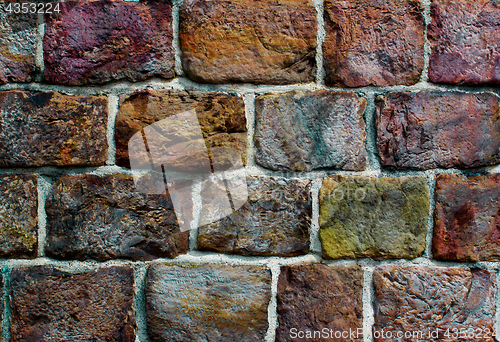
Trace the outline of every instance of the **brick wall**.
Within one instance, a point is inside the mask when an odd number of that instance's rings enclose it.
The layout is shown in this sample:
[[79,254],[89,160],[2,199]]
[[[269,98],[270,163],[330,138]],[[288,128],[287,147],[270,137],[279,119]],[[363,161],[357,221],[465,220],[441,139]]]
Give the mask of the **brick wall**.
[[[58,3],[61,12],[44,15],[0,12],[0,244],[2,341],[403,341],[488,341],[494,341],[494,331],[500,331],[498,290],[500,247],[500,112],[498,99],[500,30],[500,7],[495,0],[434,0],[314,0],[185,0],[181,2],[108,0]],[[173,114],[195,109],[207,148],[227,147],[243,156],[249,198],[244,205],[224,219],[198,226],[211,207],[202,198],[207,184],[197,181],[186,201],[188,216],[176,216],[171,196],[142,193],[134,178],[145,174],[131,168],[129,141],[136,133]]]

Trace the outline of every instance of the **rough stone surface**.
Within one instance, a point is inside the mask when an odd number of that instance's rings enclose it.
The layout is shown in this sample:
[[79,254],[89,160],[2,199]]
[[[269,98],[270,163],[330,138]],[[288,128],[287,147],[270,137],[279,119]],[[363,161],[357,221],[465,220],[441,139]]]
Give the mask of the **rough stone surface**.
[[195,0],[185,0],[181,8],[180,15],[180,40],[183,67],[188,76],[195,81],[206,83],[222,83],[241,82],[271,84],[285,84],[314,81],[316,70],[315,56],[317,21],[313,2],[308,0],[266,0],[262,1],[242,0],[217,0],[213,1]]
[[462,261],[500,261],[500,174],[472,176],[466,179],[458,176],[448,175],[440,175],[436,182],[436,205],[434,219],[433,255],[435,259]]
[[[17,13],[0,10],[0,83],[15,82],[29,82],[33,81],[36,69],[36,63],[35,59],[36,49],[37,13]],[[3,2],[1,6],[5,9],[8,2]]]
[[11,336],[11,342],[44,341],[95,341],[134,342],[136,325],[134,317],[134,272],[132,268],[124,267],[110,267],[78,274],[67,273],[48,267],[36,266],[34,267],[14,269],[11,276],[10,296],[12,309]]
[[106,129],[108,116],[107,101],[106,97],[88,96],[69,96],[53,92],[36,92],[13,90],[0,92],[0,167],[57,165],[58,166],[81,165],[96,166],[105,164],[107,157],[107,150]]
[[96,1],[59,2],[61,13],[45,14],[44,56],[45,66],[44,75],[45,81],[58,84],[77,85],[102,83],[125,78],[132,81],[138,81],[154,76],[169,78],[174,77],[174,53],[172,45],[173,34],[172,27],[172,14],[170,1],[141,0],[140,2],[130,2],[119,0],[99,0]]
[[37,179],[37,175],[0,175],[0,257],[32,258],[37,256],[38,236],[38,208]]
[[[229,154],[235,154],[226,158],[236,157],[241,158],[245,163],[247,145],[245,107],[242,97],[223,93],[191,91],[157,91],[145,90],[121,97],[115,126],[116,152],[117,165],[130,167],[128,144],[132,136],[146,127],[160,120],[191,110],[195,110],[206,146],[210,149],[216,147],[228,148]],[[183,171],[195,169],[197,165],[197,155],[188,155],[179,159],[178,170]],[[162,140],[153,144],[148,141],[149,145],[161,148]],[[160,133],[160,138],[170,141],[170,137],[163,137]],[[179,134],[182,139],[183,130],[179,129]],[[145,154],[141,159],[148,160],[148,156]],[[181,154],[186,154],[185,150],[180,150]]]
[[421,177],[377,178],[367,177],[331,176],[323,180],[323,185],[320,191],[320,215],[319,219],[320,229],[319,235],[322,244],[323,254],[328,259],[369,257],[375,259],[405,258],[409,259],[421,256],[425,248],[425,241],[429,209],[429,199],[428,190],[425,178]]
[[398,92],[390,92],[384,97],[379,97],[376,117],[377,131],[377,144],[380,157],[383,165],[400,169],[407,168],[421,170],[436,168],[470,168],[496,164],[500,161],[500,127],[498,98],[494,95],[489,93],[479,93],[475,94],[444,92],[431,92],[423,91],[418,93]]
[[411,85],[417,83],[424,66],[424,33],[423,6],[419,0],[350,0],[344,1],[326,0],[324,16],[326,35],[323,45],[324,64],[326,75],[325,82],[329,85],[344,87],[403,85]]
[[290,266],[282,266],[278,281],[277,298],[278,327],[276,334],[276,342],[290,341],[290,334],[292,327],[303,332],[328,330],[329,338],[301,338],[292,339],[296,341],[363,341],[361,334],[355,338],[332,338],[331,331],[347,331],[351,330],[356,332],[363,327],[362,309],[363,273],[359,266],[345,267],[332,267],[319,264],[314,265]]
[[189,232],[181,232],[176,217],[170,197],[166,189],[164,195],[146,195],[136,190],[132,176],[122,175],[99,176],[98,175],[64,175],[56,182],[46,203],[47,221],[47,241],[46,252],[47,256],[58,259],[94,259],[99,261],[118,258],[124,258],[138,260],[148,260],[157,257],[167,257],[172,258],[187,251]]
[[196,265],[177,266],[157,264],[151,266],[148,272],[146,283],[146,312],[149,340],[153,342],[161,342],[165,341],[176,342],[191,341],[195,342],[212,341],[234,341],[257,342],[264,341],[268,325],[267,312],[271,294],[271,274],[268,269],[258,266]]
[[[486,270],[451,268],[402,267],[394,265],[384,265],[375,269],[373,277],[375,292],[374,312],[375,314],[374,331],[396,334],[398,332],[418,333],[412,338],[403,339],[407,341],[471,341],[494,342],[493,327],[495,316],[495,274]],[[380,336],[373,341],[380,342],[403,341],[396,338],[384,338]],[[476,334],[471,338],[463,338],[463,334],[472,333]],[[436,331],[439,335],[435,337]]]
[[487,0],[468,1],[464,0],[433,0],[431,6],[432,23],[428,27],[428,35],[432,48],[429,63],[429,77],[432,82],[440,83],[469,84],[500,83],[500,31],[498,27],[500,23],[500,5],[497,1]]
[[366,99],[352,93],[340,93],[324,91],[314,92],[294,92],[283,94],[270,94],[259,96],[256,100],[255,108],[256,118],[255,144],[257,148],[256,157],[256,163],[272,170],[294,171],[309,171],[321,168],[334,168],[348,170],[364,170],[366,163],[365,134],[365,125],[363,117],[366,106]]
[[[310,192],[310,181],[306,181],[273,177],[248,177],[248,199],[242,207],[218,221],[200,227],[198,234],[198,249],[205,251],[212,251],[230,254],[270,256],[293,256],[309,253],[309,228],[311,223],[312,209],[312,202]],[[208,203],[202,202],[202,211]]]

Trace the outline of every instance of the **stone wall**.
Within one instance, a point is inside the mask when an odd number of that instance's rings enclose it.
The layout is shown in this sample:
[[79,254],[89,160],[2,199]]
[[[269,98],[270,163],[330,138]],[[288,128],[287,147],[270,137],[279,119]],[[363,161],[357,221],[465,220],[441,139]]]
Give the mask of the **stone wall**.
[[[500,5],[495,0],[259,0],[187,0],[171,3],[163,0],[53,2],[59,13],[16,13],[0,11],[0,195],[1,341],[409,341],[493,341],[500,330],[500,308],[498,294],[500,250],[500,126],[499,89]],[[213,188],[197,179],[185,200],[186,216],[174,210],[173,195],[140,192],[135,177],[148,175],[131,167],[129,143],[133,135],[161,120],[190,109],[195,111],[207,149],[228,148],[242,155],[248,197],[241,207],[217,222],[207,217],[213,205],[202,197]],[[189,157],[177,166],[184,173],[197,166]]]

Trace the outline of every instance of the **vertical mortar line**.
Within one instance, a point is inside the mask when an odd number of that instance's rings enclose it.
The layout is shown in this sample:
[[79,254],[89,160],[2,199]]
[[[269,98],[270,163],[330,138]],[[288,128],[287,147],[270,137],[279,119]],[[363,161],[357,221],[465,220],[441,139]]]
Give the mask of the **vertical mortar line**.
[[174,52],[175,74],[178,76],[183,76],[184,74],[182,66],[181,56],[181,52],[179,34],[179,26],[180,20],[179,18],[180,8],[182,4],[182,0],[174,0],[173,3],[172,14],[172,18],[173,38],[172,43]]
[[141,264],[136,266],[134,270],[135,276],[134,286],[135,286],[134,302],[135,316],[137,326],[136,337],[136,342],[148,342],[147,325],[145,307],[145,289],[146,277],[148,266],[147,264]]
[[255,93],[248,93],[243,96],[245,107],[246,122],[247,134],[247,161],[246,166],[248,167],[255,166],[255,145],[254,141],[255,129],[255,97],[256,99]]
[[1,328],[2,342],[9,342],[11,338],[11,334],[10,325],[12,314],[11,309],[9,292],[10,290],[10,279],[11,269],[2,269],[2,275],[4,284],[3,285],[3,296],[4,310],[2,316]]
[[496,288],[495,305],[495,318],[494,327],[495,341],[500,341],[500,291],[499,287],[500,283],[500,269],[496,270],[495,284]]
[[312,216],[310,234],[310,251],[313,253],[322,253],[321,243],[319,237],[319,192],[322,185],[322,178],[319,179],[316,179],[311,182],[312,209]]
[[37,16],[37,25],[36,42],[35,61],[36,67],[40,73],[38,77],[38,81],[41,82],[43,79],[44,68],[43,47],[43,42],[45,27],[44,18],[44,14],[40,13]]
[[317,68],[316,73],[316,83],[320,85],[324,85],[325,73],[324,65],[323,60],[323,45],[325,38],[326,34],[324,22],[324,0],[313,0],[317,14],[317,24],[316,47],[316,64]]
[[363,303],[362,307],[363,313],[363,342],[373,342],[373,338],[372,331],[374,323],[374,317],[373,302],[374,296],[373,279],[373,275],[374,267],[370,266],[363,266],[363,290],[362,299]]
[[428,259],[432,259],[432,247],[433,229],[434,221],[435,199],[435,192],[436,176],[435,172],[430,171],[427,176],[427,180],[429,195],[429,204],[428,223],[427,232],[425,241],[426,247],[425,245],[424,257]]
[[376,113],[375,98],[375,94],[370,91],[365,94],[365,97],[367,101],[364,117],[366,128],[366,138],[365,145],[367,156],[367,170],[373,170],[380,171],[382,167],[378,158],[376,142],[376,134],[377,136],[375,118]]
[[45,209],[45,204],[48,196],[52,188],[52,181],[44,176],[38,175],[37,180],[37,190],[38,210],[37,214],[38,218],[38,257],[45,257],[46,232],[47,217]]
[[429,60],[431,49],[430,43],[427,36],[428,30],[428,25],[431,24],[431,13],[430,15],[431,0],[422,0],[422,4],[424,5],[424,11],[423,15],[424,19],[424,65],[420,79],[421,82],[428,82],[428,76]]
[[116,118],[118,110],[119,100],[118,96],[109,94],[108,97],[108,114],[107,129],[106,133],[108,148],[108,156],[106,164],[111,166],[116,165],[116,151],[115,130]]
[[197,243],[199,223],[200,221],[202,209],[202,200],[201,195],[202,181],[201,177],[193,181],[191,191],[193,207],[193,216],[190,227],[191,228],[189,238],[189,250],[194,251],[198,249],[198,243]]
[[276,337],[276,330],[278,326],[277,307],[277,291],[278,281],[280,273],[280,266],[275,260],[271,260],[268,264],[268,266],[271,271],[272,278],[271,289],[271,298],[268,307],[268,328],[265,339],[265,342],[274,342]]

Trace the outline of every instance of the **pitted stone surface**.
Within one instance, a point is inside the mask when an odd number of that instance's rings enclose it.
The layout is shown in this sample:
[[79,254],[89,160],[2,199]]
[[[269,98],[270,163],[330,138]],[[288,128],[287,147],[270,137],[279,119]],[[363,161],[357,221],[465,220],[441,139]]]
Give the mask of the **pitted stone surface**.
[[255,134],[256,156],[256,163],[269,169],[288,171],[309,171],[322,168],[332,168],[348,170],[364,170],[366,163],[365,134],[365,123],[363,117],[366,106],[366,99],[353,93],[341,93],[326,91],[314,92],[293,92],[282,94],[268,94],[257,97],[255,106],[256,120]]

